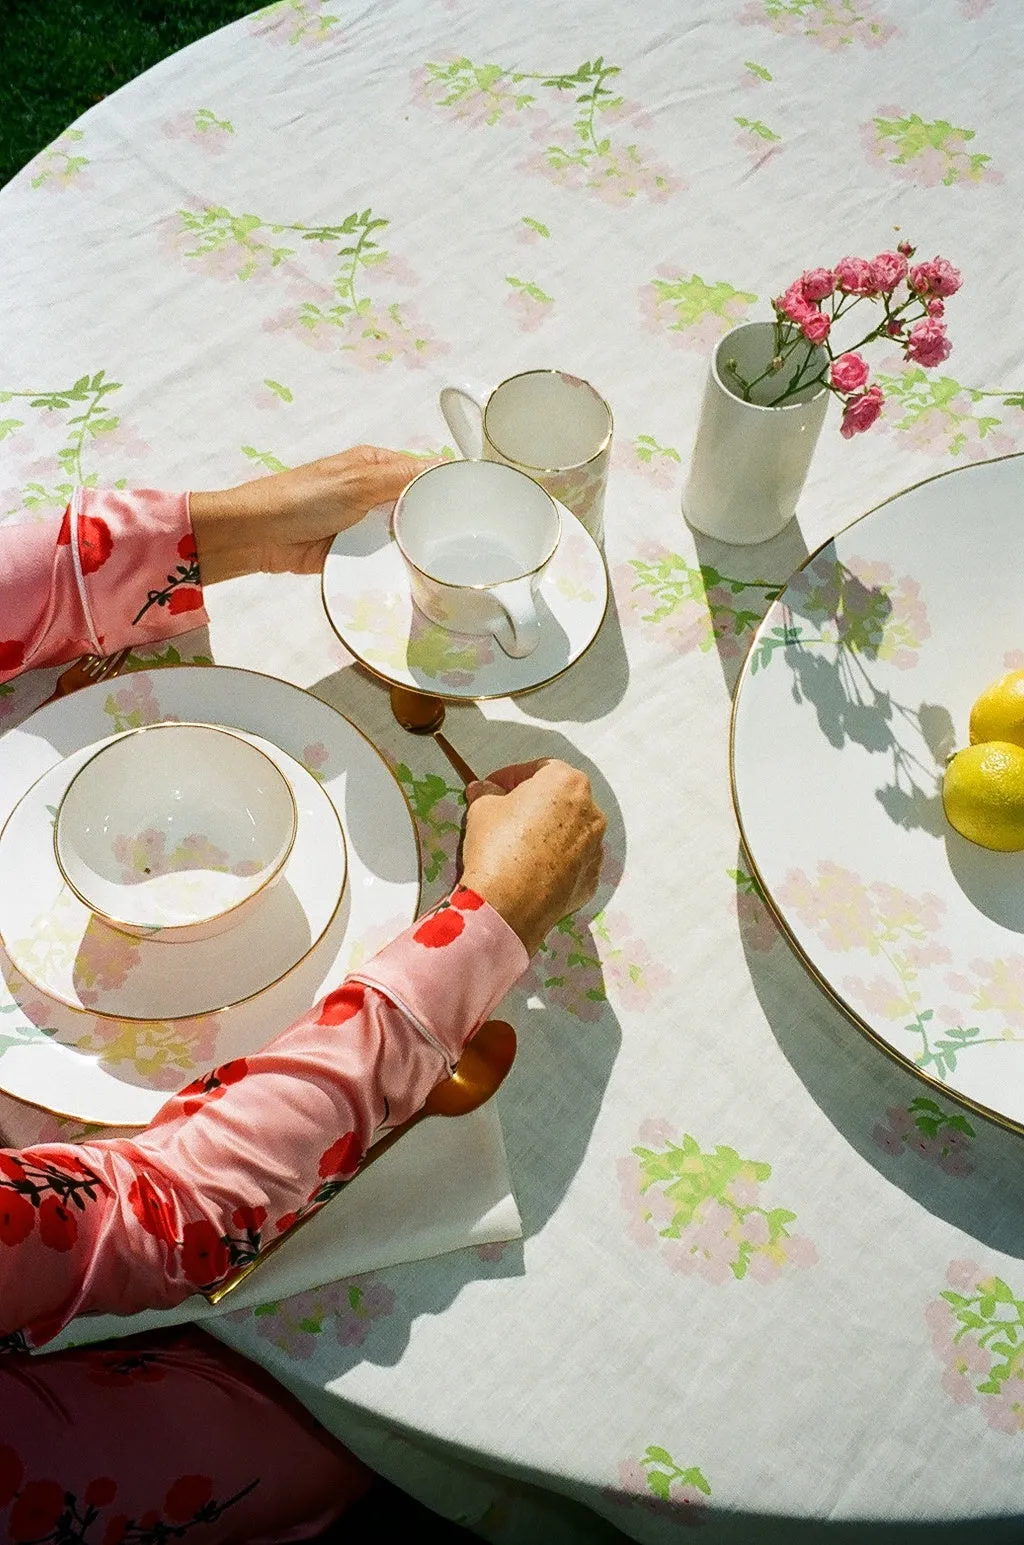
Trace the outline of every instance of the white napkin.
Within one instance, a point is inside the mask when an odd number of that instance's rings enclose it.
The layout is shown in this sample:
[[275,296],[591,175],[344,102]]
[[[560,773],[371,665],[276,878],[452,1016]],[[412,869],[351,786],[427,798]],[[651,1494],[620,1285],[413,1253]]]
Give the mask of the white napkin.
[[214,1308],[199,1294],[172,1308],[130,1315],[80,1315],[41,1351],[45,1352],[227,1314],[246,1307],[277,1301],[340,1279],[473,1246],[522,1237],[521,1219],[512,1191],[497,1107],[493,1100],[475,1112],[458,1118],[430,1118],[402,1137],[391,1150],[315,1216]]

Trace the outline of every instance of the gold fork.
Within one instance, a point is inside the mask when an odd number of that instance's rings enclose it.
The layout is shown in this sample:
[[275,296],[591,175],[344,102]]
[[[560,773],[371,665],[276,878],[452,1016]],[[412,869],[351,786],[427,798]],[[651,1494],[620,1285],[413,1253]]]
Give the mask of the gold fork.
[[131,648],[125,648],[109,656],[88,655],[75,662],[62,672],[51,695],[40,706],[44,706],[83,687],[108,680],[121,673],[131,653]]

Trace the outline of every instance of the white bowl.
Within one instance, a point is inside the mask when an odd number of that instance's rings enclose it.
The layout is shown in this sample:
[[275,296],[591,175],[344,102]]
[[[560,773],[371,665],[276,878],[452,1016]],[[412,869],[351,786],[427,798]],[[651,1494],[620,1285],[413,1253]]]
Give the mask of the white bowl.
[[63,878],[75,895],[107,924],[126,933],[173,942],[207,938],[233,925],[279,878],[296,836],[298,811],[286,776],[257,745],[215,725],[167,722],[132,731],[102,748],[75,775],[61,800],[54,825],[54,853]]

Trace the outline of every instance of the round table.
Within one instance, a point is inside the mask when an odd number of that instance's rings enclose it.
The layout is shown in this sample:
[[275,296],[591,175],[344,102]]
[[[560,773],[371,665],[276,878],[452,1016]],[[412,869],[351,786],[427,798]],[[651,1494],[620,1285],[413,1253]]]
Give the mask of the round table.
[[[283,0],[164,62],[87,113],[0,193],[4,259],[0,518],[29,519],[61,509],[73,483],[217,487],[363,441],[448,455],[436,394],[445,384],[554,364],[594,382],[616,414],[605,548],[615,597],[597,642],[562,679],[523,698],[450,707],[446,732],[475,767],[555,754],[586,768],[609,818],[606,868],[595,904],[556,931],[504,1008],[522,1048],[499,1105],[525,1240],[463,1251],[227,1316],[215,1333],[272,1372],[355,1451],[421,1499],[495,1541],[673,1540],[681,1523],[703,1522],[708,1540],[1018,1540],[1024,1511],[1024,1276],[1020,1138],[936,1096],[857,1033],[805,972],[776,929],[736,835],[727,763],[731,691],[756,623],[797,563],[861,512],[937,471],[1024,447],[1017,289],[1024,40],[1010,5],[985,1],[867,0],[648,0],[648,4],[382,0],[361,7]],[[903,237],[958,264],[966,282],[949,307],[953,359],[931,372],[873,355],[888,401],[879,426],[845,442],[832,406],[793,525],[761,549],[727,548],[689,530],[679,504],[711,347],[733,322],[760,316],[803,268],[890,248]],[[262,669],[322,694],[407,768],[432,900],[452,882],[460,789],[435,745],[407,738],[390,717],[386,692],[345,653],[323,615],[316,580],[252,577],[210,592],[211,632],[178,643],[179,655]],[[37,700],[24,683],[0,697],[8,725]]]

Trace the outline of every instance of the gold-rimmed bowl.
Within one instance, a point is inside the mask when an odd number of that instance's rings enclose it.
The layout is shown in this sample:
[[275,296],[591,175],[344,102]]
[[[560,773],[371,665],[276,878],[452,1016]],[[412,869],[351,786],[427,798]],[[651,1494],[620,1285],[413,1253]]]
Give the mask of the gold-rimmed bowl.
[[298,825],[294,794],[284,773],[257,745],[220,726],[198,723],[163,722],[128,732],[97,751],[72,779],[56,811],[53,849],[65,884],[100,920],[121,932],[175,943],[206,938],[232,927],[271,890],[291,853]]

